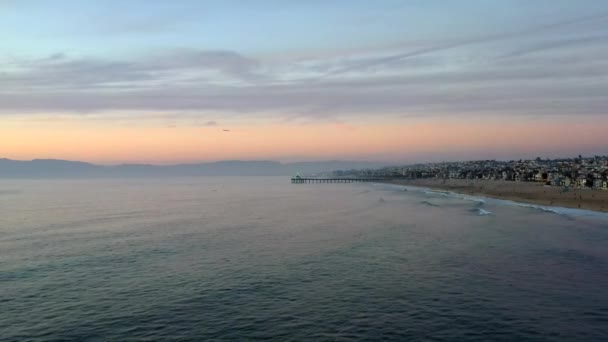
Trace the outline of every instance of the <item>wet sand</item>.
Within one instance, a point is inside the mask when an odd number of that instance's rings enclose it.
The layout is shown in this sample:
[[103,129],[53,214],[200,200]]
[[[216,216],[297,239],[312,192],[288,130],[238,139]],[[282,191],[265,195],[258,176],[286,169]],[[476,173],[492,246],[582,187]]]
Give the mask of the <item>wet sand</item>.
[[583,189],[577,189],[573,188],[566,192],[563,192],[561,187],[549,186],[540,183],[524,182],[502,181],[478,180],[450,179],[446,180],[440,179],[419,179],[415,180],[399,180],[389,181],[393,184],[398,184],[425,187],[434,189],[445,190],[468,195],[475,195],[542,205],[584,209],[597,211],[608,212],[608,191],[603,190]]

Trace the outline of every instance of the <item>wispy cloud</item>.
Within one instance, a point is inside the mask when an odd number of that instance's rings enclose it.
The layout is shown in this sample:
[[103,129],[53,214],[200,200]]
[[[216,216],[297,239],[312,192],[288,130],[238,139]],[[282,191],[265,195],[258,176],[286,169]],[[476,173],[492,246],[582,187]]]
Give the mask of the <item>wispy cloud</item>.
[[498,58],[508,58],[524,56],[529,54],[569,47],[587,47],[593,44],[603,44],[608,42],[608,35],[596,35],[592,36],[563,38],[553,40],[538,42],[505,54]]
[[245,82],[262,77],[255,72],[259,65],[258,61],[231,51],[212,51],[188,49],[174,49],[129,60],[114,60],[91,57],[71,58],[63,53],[56,53],[44,58],[19,60],[10,64],[10,69],[1,70],[0,85],[6,91],[17,92],[23,90],[30,91],[34,89],[50,90],[73,89],[78,90],[100,88],[135,88],[157,86],[162,83],[196,82],[200,83]]
[[[313,119],[351,115],[377,115],[410,116],[465,113],[555,115],[580,114],[605,114],[608,107],[608,48],[602,47],[608,32],[589,32],[577,25],[607,21],[608,14],[598,14],[499,34],[468,38],[407,52],[394,53],[395,47],[371,52],[301,58],[296,56],[286,60],[250,56],[226,50],[170,49],[123,59],[72,57],[68,54],[60,53],[37,59],[19,59],[0,67],[0,113],[125,111],[207,112],[215,111],[225,115],[255,115],[268,112],[280,119],[306,118]],[[596,46],[595,54],[584,53],[588,46]],[[534,52],[551,51],[550,59]],[[570,36],[555,35],[567,28]],[[206,121],[203,126],[213,126],[216,121]]]
[[496,34],[467,39],[459,40],[416,50],[377,58],[372,58],[366,61],[349,66],[345,68],[332,71],[328,75],[334,75],[344,73],[351,71],[356,71],[380,65],[385,65],[389,63],[397,62],[414,57],[470,45],[477,44],[491,43],[509,39],[513,39],[524,36],[534,35],[548,31],[567,27],[588,22],[605,21],[608,19],[608,13],[602,13],[593,15],[562,21],[515,31]]

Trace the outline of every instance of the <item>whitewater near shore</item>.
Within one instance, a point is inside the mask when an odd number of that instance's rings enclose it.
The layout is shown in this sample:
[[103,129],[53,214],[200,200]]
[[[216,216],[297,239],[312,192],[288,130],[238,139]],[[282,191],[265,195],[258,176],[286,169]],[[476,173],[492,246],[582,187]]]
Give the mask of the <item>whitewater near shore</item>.
[[608,191],[587,189],[571,189],[565,193],[561,187],[549,186],[537,183],[505,181],[473,180],[454,179],[418,179],[414,180],[394,180],[389,182],[395,184],[417,186],[450,191],[470,195],[483,196],[493,198],[550,206],[555,206],[591,210],[604,212],[608,212]]

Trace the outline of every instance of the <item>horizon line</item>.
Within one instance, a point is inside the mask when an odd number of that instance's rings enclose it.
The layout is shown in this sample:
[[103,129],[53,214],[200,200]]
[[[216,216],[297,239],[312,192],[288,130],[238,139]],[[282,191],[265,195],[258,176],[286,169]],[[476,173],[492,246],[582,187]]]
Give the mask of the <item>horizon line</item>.
[[268,159],[225,159],[210,161],[197,161],[165,164],[155,163],[128,163],[130,162],[104,164],[87,161],[56,158],[36,158],[28,160],[20,159],[14,159],[0,156],[0,160],[20,162],[51,161],[81,163],[101,167],[134,166],[142,166],[165,167],[189,165],[197,165],[212,164],[230,162],[238,162],[251,163],[258,162],[277,163],[281,165],[285,165],[303,163],[327,163],[331,162],[383,164],[387,166],[400,166],[407,165],[430,164],[482,161],[514,161],[518,160],[527,161],[539,159],[544,160],[555,160],[583,158],[608,157],[608,154],[602,154],[586,155],[580,154],[573,156],[561,156],[547,157],[543,158],[539,156],[535,158],[501,158],[461,159],[457,159],[437,161],[384,161],[362,160],[334,159],[305,160],[295,161],[284,161]]

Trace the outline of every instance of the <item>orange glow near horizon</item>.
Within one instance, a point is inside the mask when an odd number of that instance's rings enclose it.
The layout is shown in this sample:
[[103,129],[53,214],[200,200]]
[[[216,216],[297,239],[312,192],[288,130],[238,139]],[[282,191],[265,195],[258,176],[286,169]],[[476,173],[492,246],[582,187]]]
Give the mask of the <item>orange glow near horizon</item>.
[[608,120],[602,120],[601,124],[593,125],[554,121],[500,122],[493,121],[457,120],[397,122],[378,124],[276,124],[230,125],[230,132],[224,132],[221,127],[198,127],[188,126],[164,127],[159,125],[117,126],[73,120],[32,124],[26,121],[4,120],[0,130],[0,157],[22,160],[45,158],[77,160],[104,164],[123,163],[149,163],[168,164],[236,159],[251,160],[315,160],[332,159],[400,161],[416,162],[428,160],[425,156],[450,160],[450,156],[470,154],[473,160],[476,156],[491,157],[491,153],[517,155],[523,153],[536,153],[541,156],[562,155],[596,147],[606,146],[605,129]]

